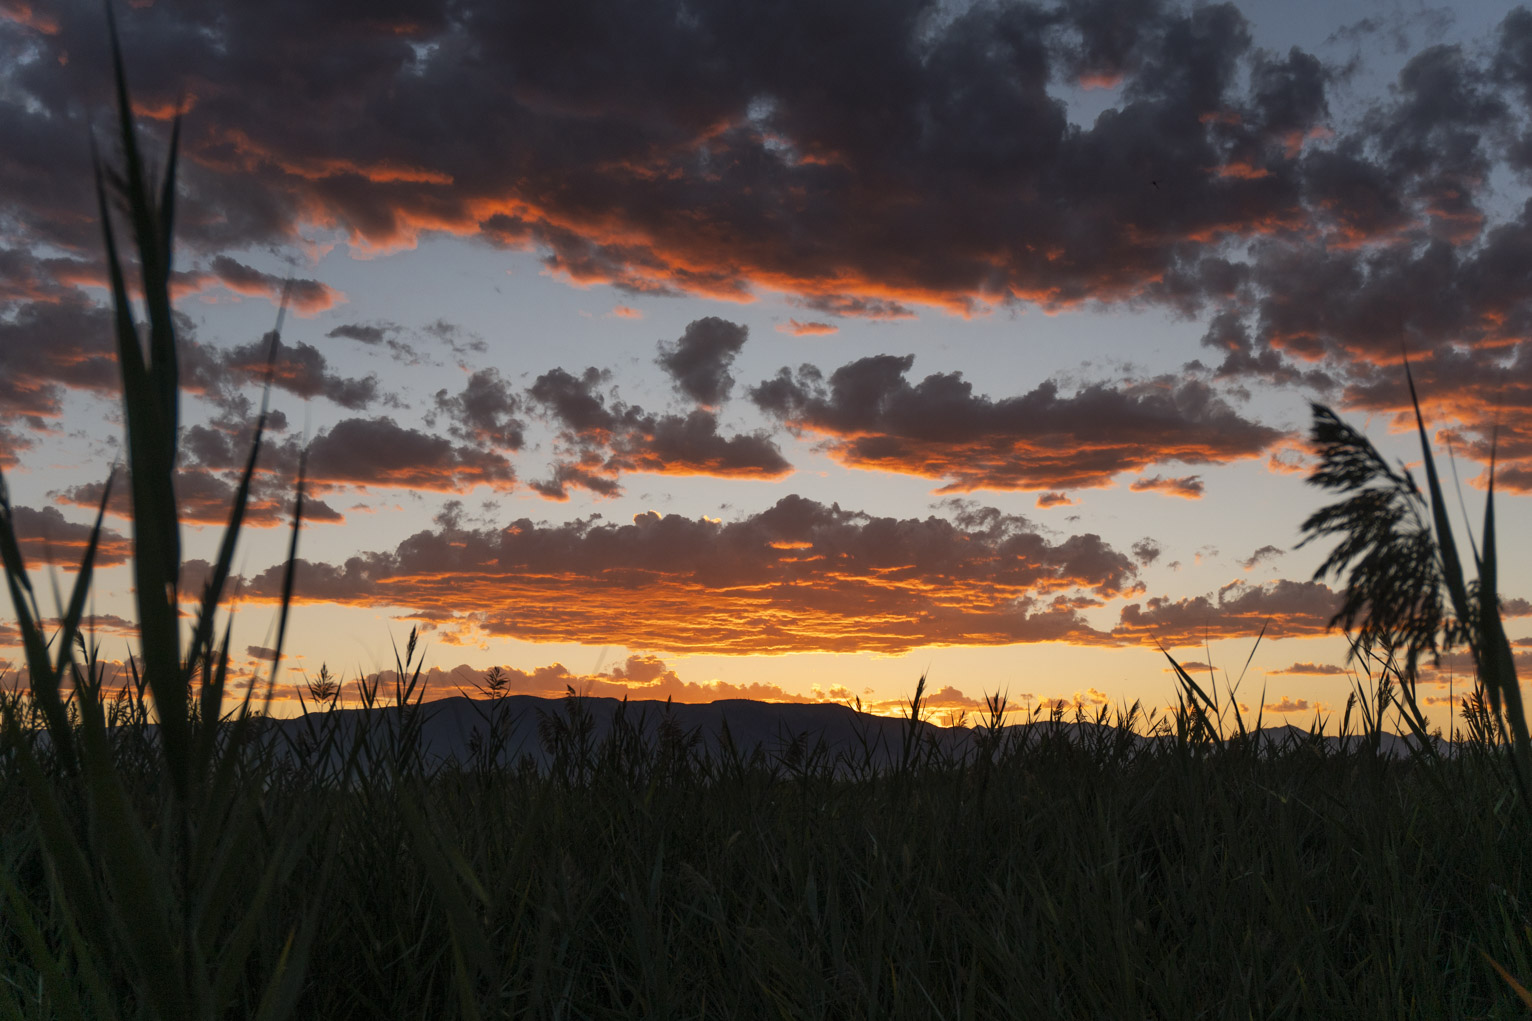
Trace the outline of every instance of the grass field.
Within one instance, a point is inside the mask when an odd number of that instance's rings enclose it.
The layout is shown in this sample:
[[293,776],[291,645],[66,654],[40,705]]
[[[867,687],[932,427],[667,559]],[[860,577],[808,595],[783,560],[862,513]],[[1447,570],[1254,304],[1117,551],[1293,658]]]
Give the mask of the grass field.
[[[5,700],[0,757],[0,1017],[21,1018],[1219,1018],[1460,1018],[1525,1016],[1528,1006],[1513,977],[1532,977],[1532,817],[1526,797],[1527,730],[1496,604],[1492,518],[1487,519],[1476,583],[1465,586],[1427,452],[1433,521],[1413,524],[1388,501],[1415,499],[1335,423],[1328,486],[1352,496],[1309,530],[1357,540],[1330,568],[1350,571],[1347,628],[1401,650],[1392,675],[1359,702],[1357,747],[1340,754],[1303,741],[1274,756],[1255,755],[1244,727],[1179,668],[1180,709],[1162,724],[1170,740],[1147,751],[1128,743],[1129,719],[1091,744],[1019,740],[1022,728],[984,728],[977,753],[957,761],[918,737],[919,687],[897,763],[851,777],[809,746],[773,756],[730,747],[704,756],[690,734],[663,725],[651,737],[629,721],[596,741],[578,697],[540,722],[548,769],[500,766],[492,735],[461,768],[427,771],[413,749],[423,707],[413,640],[396,665],[396,689],[362,696],[394,707],[343,733],[332,708],[316,708],[301,740],[274,742],[250,695],[230,706],[225,595],[255,450],[210,581],[194,602],[179,591],[179,528],[173,488],[180,401],[170,291],[175,149],[158,188],[145,173],[118,68],[122,171],[101,175],[125,404],[133,506],[140,672],[112,692],[80,627],[90,590],[93,544],[50,635],[16,541],[11,508],[0,486],[0,554],[26,653],[26,688]],[[1441,633],[1471,647],[1482,682],[1468,717],[1469,754],[1385,761],[1372,750],[1390,720],[1422,737],[1410,679]],[[132,234],[147,325],[141,340],[107,212],[116,201]],[[299,480],[287,592],[303,515]],[[1416,575],[1381,570],[1416,552]],[[178,616],[183,601],[195,607],[189,631]]]

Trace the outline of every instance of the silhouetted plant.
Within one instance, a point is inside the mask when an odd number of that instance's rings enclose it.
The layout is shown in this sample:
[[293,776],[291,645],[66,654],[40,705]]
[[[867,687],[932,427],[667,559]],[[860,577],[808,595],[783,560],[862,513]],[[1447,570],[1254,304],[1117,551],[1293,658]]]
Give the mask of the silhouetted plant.
[[[1429,654],[1437,664],[1441,653],[1461,644],[1469,648],[1476,668],[1476,690],[1462,708],[1474,734],[1487,733],[1485,705],[1503,744],[1509,726],[1513,775],[1525,810],[1532,811],[1532,750],[1511,648],[1502,624],[1497,585],[1493,444],[1487,489],[1482,552],[1470,543],[1477,579],[1467,580],[1451,526],[1413,379],[1406,361],[1405,369],[1423,456],[1429,501],[1402,463],[1396,472],[1363,435],[1345,423],[1330,408],[1314,403],[1311,436],[1322,462],[1309,478],[1310,483],[1348,496],[1312,514],[1303,524],[1304,544],[1334,534],[1342,539],[1316,572],[1315,577],[1348,576],[1342,606],[1330,623],[1341,626],[1352,638],[1351,657],[1368,656],[1383,664],[1375,717],[1367,718],[1371,746],[1375,751],[1394,676],[1399,680],[1402,715],[1428,755],[1435,750],[1414,694],[1420,656]],[[1532,1007],[1532,995],[1483,948],[1480,952],[1527,1006]]]
[[[210,1020],[240,1006],[253,1017],[285,1017],[296,1002],[314,929],[314,915],[275,920],[267,913],[316,832],[315,820],[300,820],[278,835],[275,819],[241,775],[260,753],[250,746],[254,681],[227,727],[221,709],[229,678],[229,626],[215,632],[265,423],[264,403],[225,531],[183,652],[180,594],[181,547],[174,481],[179,425],[179,378],[170,286],[179,117],[172,128],[163,179],[155,191],[141,154],[114,25],[108,8],[121,156],[120,169],[96,161],[97,204],[104,240],[126,425],[139,655],[128,658],[129,681],[112,707],[111,721],[137,723],[135,738],[143,737],[148,720],[145,690],[153,704],[154,738],[129,746],[109,731],[99,660],[80,638],[104,514],[117,477],[109,475],[68,605],[58,607],[58,632],[49,638],[16,534],[14,513],[0,475],[0,557],[25,652],[29,697],[45,723],[46,756],[11,704],[6,706],[3,745],[35,826],[32,836],[48,877],[46,897],[22,889],[10,864],[0,869],[0,906],[39,977],[39,1001],[63,1017],[143,1016]],[[114,209],[129,222],[148,326],[141,338],[112,227]],[[275,645],[279,656],[287,618],[303,498],[301,466]],[[9,991],[0,998],[0,1012],[21,1016]]]
[[1460,644],[1468,646],[1476,667],[1476,685],[1486,694],[1502,739],[1509,725],[1513,754],[1513,772],[1525,806],[1532,808],[1532,752],[1511,650],[1502,624],[1498,597],[1492,454],[1483,528],[1483,550],[1472,549],[1477,579],[1467,580],[1453,533],[1412,376],[1406,362],[1405,369],[1423,456],[1429,500],[1402,463],[1395,471],[1370,442],[1327,407],[1314,403],[1311,437],[1321,460],[1308,482],[1346,497],[1314,513],[1303,524],[1304,544],[1332,535],[1342,539],[1315,572],[1315,579],[1346,576],[1343,602],[1330,623],[1351,635],[1353,657],[1382,652],[1381,660],[1399,680],[1403,716],[1424,749],[1433,749],[1415,694],[1419,658],[1427,654],[1438,664],[1440,654]]

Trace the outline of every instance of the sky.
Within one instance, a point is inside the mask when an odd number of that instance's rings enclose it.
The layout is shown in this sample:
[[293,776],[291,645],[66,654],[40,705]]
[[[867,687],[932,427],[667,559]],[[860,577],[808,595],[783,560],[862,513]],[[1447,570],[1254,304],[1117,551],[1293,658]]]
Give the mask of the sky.
[[[1492,438],[1508,629],[1529,651],[1532,458],[1532,11],[1505,3],[1255,2],[1186,5],[1148,0],[1046,2],[373,0],[350,3],[136,2],[115,6],[138,123],[157,163],[182,113],[175,265],[184,407],[178,480],[189,599],[213,558],[262,398],[264,351],[286,280],[291,286],[248,527],[240,539],[234,652],[240,672],[268,671],[298,456],[306,448],[309,492],[277,710],[323,665],[348,681],[383,668],[418,628],[436,698],[502,666],[516,692],[854,702],[894,712],[925,674],[935,710],[973,713],[998,692],[1019,706],[1166,707],[1177,691],[1163,648],[1270,724],[1338,721],[1352,684],[1345,638],[1328,627],[1344,580],[1313,578],[1329,545],[1298,546],[1302,522],[1329,498],[1308,484],[1310,401],[1333,407],[1394,459],[1419,462],[1400,357],[1408,351],[1439,455],[1451,457],[1474,526],[1482,513]],[[107,473],[122,454],[119,389],[89,146],[114,159],[107,26],[95,0],[0,0],[0,459],[31,564],[69,583]],[[129,506],[113,497],[92,614],[105,659],[122,661],[133,642]],[[1423,707],[1443,727],[1472,673],[1460,656],[1422,678]],[[0,618],[0,660],[19,660],[13,618]]]

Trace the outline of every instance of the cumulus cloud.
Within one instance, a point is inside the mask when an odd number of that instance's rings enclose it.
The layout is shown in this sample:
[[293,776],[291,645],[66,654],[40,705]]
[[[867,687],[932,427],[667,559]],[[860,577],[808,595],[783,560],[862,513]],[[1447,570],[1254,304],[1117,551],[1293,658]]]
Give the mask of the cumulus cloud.
[[519,397],[494,368],[487,368],[472,373],[463,391],[451,396],[445,388],[435,394],[435,407],[450,417],[450,432],[457,438],[501,450],[519,451],[525,442],[524,425],[516,416],[521,404]]
[[[1403,391],[1376,367],[1394,365],[1401,340],[1418,356],[1423,385],[1475,439],[1497,421],[1532,436],[1532,413],[1517,387],[1487,403],[1458,399],[1455,359],[1487,372],[1521,355],[1532,312],[1522,269],[1532,246],[1532,216],[1517,176],[1532,167],[1532,14],[1512,9],[1483,46],[1426,45],[1410,55],[1387,93],[1346,95],[1356,76],[1296,47],[1280,54],[1259,47],[1236,7],[1111,0],[974,4],[937,19],[922,0],[834,7],[801,0],[744,11],[726,0],[618,12],[580,0],[550,18],[535,4],[417,0],[405,11],[143,4],[121,18],[137,96],[148,113],[171,110],[183,93],[197,97],[185,124],[181,214],[187,288],[209,281],[269,295],[280,281],[242,261],[243,253],[294,243],[307,223],[330,226],[361,252],[390,250],[439,232],[537,250],[552,274],[647,294],[684,293],[743,299],[775,291],[833,327],[834,317],[896,318],[927,306],[967,315],[999,307],[1156,306],[1205,319],[1217,375],[1329,389],[1357,407],[1399,408]],[[102,277],[91,199],[86,122],[109,101],[97,5],[61,0],[44,17],[14,4],[0,46],[29,58],[4,61],[0,106],[9,141],[0,299],[9,308],[59,301]],[[1106,109],[1089,124],[1071,124],[1064,89],[1112,85]],[[317,281],[301,281],[299,303],[313,310],[340,297]],[[1532,461],[1512,454],[1504,477],[1514,487],[1532,486]]]
[[[781,478],[793,470],[767,432],[723,435],[715,411],[701,406],[684,415],[649,413],[602,390],[611,375],[591,366],[578,377],[560,368],[541,374],[527,390],[528,399],[558,428],[561,448],[547,478],[534,481],[531,486],[549,499],[567,500],[570,488],[583,488],[602,496],[621,493],[620,475],[630,472],[763,479]],[[683,385],[722,399],[732,381],[725,368],[734,355],[728,345],[744,343],[743,329],[715,318],[710,325],[688,332],[691,345],[670,347],[672,372],[689,381]]]
[[1119,640],[1176,647],[1200,645],[1210,638],[1257,636],[1265,626],[1268,637],[1283,638],[1319,636],[1326,634],[1340,601],[1338,594],[1322,583],[1281,580],[1257,587],[1237,580],[1214,594],[1177,599],[1159,596],[1140,603],[1130,603],[1121,609],[1119,622],[1110,633]]
[[702,406],[717,408],[729,397],[734,381],[728,369],[748,338],[748,328],[714,316],[709,316],[690,322],[680,338],[672,343],[660,342],[657,362],[672,378],[676,389]]
[[[65,394],[72,390],[115,400],[121,386],[111,313],[74,293],[52,301],[23,303],[8,317],[0,315],[0,430],[17,434],[16,450],[31,443],[20,430],[39,434],[55,427],[64,412]],[[221,413],[240,420],[253,418],[252,402],[244,390],[260,386],[268,377],[268,357],[273,351],[269,337],[227,349],[200,342],[191,319],[177,313],[181,381],[185,390],[208,401]],[[323,354],[309,344],[279,341],[269,373],[274,387],[304,398],[322,397],[344,408],[361,411],[377,398],[377,377],[348,377],[332,372]]]
[[[1495,169],[1526,167],[1527,17],[1513,10],[1486,52],[1431,45],[1408,60],[1393,91],[1342,123],[1331,106],[1348,75],[1299,48],[1276,54],[1254,46],[1250,26],[1235,7],[1129,2],[982,4],[936,20],[919,0],[828,10],[807,0],[742,13],[724,0],[687,4],[684,17],[574,5],[565,18],[546,18],[531,4],[422,0],[403,12],[227,10],[204,4],[143,6],[121,20],[143,107],[168,109],[186,87],[198,98],[185,127],[187,245],[210,260],[295,238],[300,222],[332,223],[363,250],[390,249],[437,230],[539,249],[553,272],[645,293],[685,292],[738,298],[771,287],[829,315],[900,315],[919,303],[964,312],[1004,302],[1059,308],[1092,300],[1159,302],[1178,310],[1245,304],[1256,323],[1248,356],[1261,371],[1281,371],[1263,356],[1295,341],[1282,310],[1300,300],[1283,253],[1330,253],[1360,266],[1377,250],[1423,268],[1438,260],[1431,243],[1473,248],[1498,226],[1485,196]],[[12,26],[38,55],[8,73],[15,171],[10,192],[29,240],[78,254],[96,240],[73,212],[90,204],[80,118],[106,98],[97,9],[82,0],[53,4],[46,35]],[[1061,89],[1111,83],[1113,104],[1089,125],[1070,124]],[[1460,294],[1423,287],[1403,313],[1459,303]],[[1357,310],[1334,333],[1388,331]],[[217,264],[231,281],[264,286],[247,267]],[[816,31],[784,34],[780,26],[807,23]],[[366,110],[337,124],[333,109]],[[321,55],[347,74],[320,72]]]
[[[390,550],[363,554],[338,562],[302,562],[296,586],[299,600],[399,606],[419,620],[462,625],[518,640],[607,644],[669,652],[774,653],[812,650],[898,652],[924,645],[986,645],[1055,640],[1116,642],[1084,621],[1078,606],[1140,591],[1134,561],[1091,533],[1050,541],[1025,521],[989,508],[954,520],[877,517],[790,495],[765,511],[730,522],[646,512],[625,525],[590,519],[555,525],[519,520],[504,528],[464,529],[447,520]],[[245,584],[246,596],[273,600],[279,592],[281,567],[275,567]]]
[[279,338],[274,348],[269,334],[261,340],[237,347],[222,356],[223,366],[249,380],[264,382],[269,376],[274,386],[304,398],[321,396],[348,410],[363,410],[376,399],[378,392],[378,377],[352,378],[329,373],[325,356],[311,345],[302,342],[290,343]]
[[1321,704],[1311,702],[1306,699],[1294,699],[1289,696],[1284,695],[1277,701],[1264,704],[1262,708],[1267,712],[1282,714],[1319,712],[1324,708]]
[[1345,675],[1349,672],[1342,666],[1331,664],[1318,664],[1306,661],[1292,663],[1289,667],[1267,672],[1272,674],[1283,675],[1307,675],[1320,676]]
[[[16,531],[19,549],[30,565],[47,564],[73,571],[80,566],[92,532],[92,524],[69,522],[56,507],[45,507],[39,510],[22,505],[12,507],[12,521]],[[111,528],[104,528],[98,537],[95,561],[96,567],[108,567],[127,562],[132,555],[131,540]]]
[[[973,385],[959,373],[931,374],[913,385],[907,378],[915,356],[878,355],[860,359],[836,369],[827,380],[816,366],[785,369],[750,390],[752,402],[791,429],[824,437],[830,454],[849,467],[895,472],[945,481],[941,492],[983,489],[1053,489],[1109,486],[1116,474],[1162,462],[1220,463],[1256,456],[1282,437],[1281,432],[1244,418],[1202,381],[1165,377],[1113,386],[1096,383],[1065,397],[1056,383],[1048,380],[1024,395],[997,399],[974,393]],[[1167,488],[1182,496],[1201,491],[1195,477],[1133,488]]]

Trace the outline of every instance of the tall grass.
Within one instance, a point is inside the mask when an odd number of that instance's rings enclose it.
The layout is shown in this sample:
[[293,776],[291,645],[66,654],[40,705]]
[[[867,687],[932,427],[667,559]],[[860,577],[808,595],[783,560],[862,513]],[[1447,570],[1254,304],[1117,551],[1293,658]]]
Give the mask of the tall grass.
[[[537,720],[546,769],[506,745],[515,728],[501,675],[485,676],[482,727],[466,761],[430,769],[419,751],[426,716],[416,635],[396,652],[393,691],[359,678],[360,713],[339,710],[340,682],[322,671],[295,731],[279,727],[244,698],[228,709],[230,623],[221,608],[263,431],[260,419],[215,565],[184,634],[174,480],[179,391],[169,294],[177,125],[157,187],[145,167],[113,38],[121,169],[98,166],[99,203],[112,287],[129,443],[127,480],[132,496],[139,639],[130,679],[113,695],[82,625],[96,552],[94,537],[48,635],[0,479],[0,556],[25,646],[28,690],[4,699],[0,755],[0,1018],[462,1018],[1517,1017],[1517,991],[1488,966],[1531,975],[1532,834],[1497,768],[1501,706],[1517,714],[1493,629],[1493,521],[1488,515],[1476,587],[1452,581],[1445,518],[1434,518],[1437,557],[1414,532],[1416,565],[1435,564],[1456,615],[1386,621],[1379,608],[1432,604],[1382,598],[1392,527],[1416,527],[1390,500],[1420,497],[1330,415],[1335,487],[1372,501],[1310,521],[1316,535],[1342,534],[1376,571],[1352,572],[1359,622],[1407,653],[1395,670],[1416,724],[1409,636],[1468,640],[1491,673],[1469,719],[1472,754],[1383,761],[1374,740],[1327,745],[1317,731],[1265,754],[1234,701],[1175,667],[1182,695],[1169,718],[1129,710],[1066,721],[1062,708],[1006,726],[1004,698],[992,696],[967,753],[952,753],[923,722],[924,677],[916,687],[898,747],[843,755],[798,737],[773,748],[737,744],[726,726],[713,752],[663,708],[657,727],[626,704],[599,738],[590,702],[573,694]],[[114,214],[130,227],[145,302],[141,336],[112,229]],[[1377,735],[1394,700],[1391,675],[1359,703],[1365,733]],[[302,510],[300,474],[276,646],[282,645]]]
[[[1370,658],[1381,665],[1386,681],[1398,684],[1400,716],[1417,740],[1421,755],[1435,755],[1415,693],[1420,659],[1466,645],[1475,664],[1475,687],[1463,704],[1463,715],[1481,746],[1510,744],[1510,772],[1524,815],[1532,815],[1532,747],[1512,651],[1501,618],[1494,504],[1494,454],[1492,449],[1480,545],[1468,539],[1475,576],[1468,576],[1456,541],[1413,378],[1406,359],[1405,372],[1422,452],[1427,491],[1423,493],[1406,467],[1392,468],[1367,439],[1324,406],[1314,404],[1312,439],[1322,462],[1309,481],[1346,497],[1314,513],[1304,523],[1305,543],[1331,535],[1341,538],[1314,576],[1347,575],[1342,605],[1332,622],[1352,635],[1352,657]],[[1532,997],[1486,950],[1485,957],[1531,1009]]]
[[[116,479],[109,477],[88,545],[56,634],[48,635],[17,537],[11,505],[0,476],[0,555],[25,651],[29,702],[46,724],[41,733],[23,731],[16,700],[6,704],[3,756],[24,797],[26,843],[8,843],[1,891],[13,949],[24,950],[52,1011],[69,1018],[136,1016],[212,1019],[235,1011],[264,1019],[288,1016],[297,1000],[317,920],[310,911],[279,919],[269,907],[320,834],[315,819],[265,801],[250,780],[250,689],[230,719],[222,711],[229,675],[229,623],[218,633],[218,619],[265,424],[264,405],[217,558],[201,595],[188,643],[181,641],[180,534],[174,485],[179,423],[179,379],[170,290],[179,118],[175,123],[158,189],[145,168],[110,12],[121,165],[96,164],[96,190],[111,292],[126,425],[133,528],[133,568],[139,637],[131,686],[121,692],[142,733],[153,715],[153,738],[136,742],[129,762],[108,730],[103,674],[80,632],[104,511]],[[145,317],[141,336],[112,222],[118,215],[127,223],[137,257]],[[276,646],[282,646],[295,557],[289,557]],[[0,1010],[20,1017],[17,989],[0,986]],[[293,555],[302,513],[301,473],[293,518]],[[40,868],[46,897],[27,883],[28,871]]]

